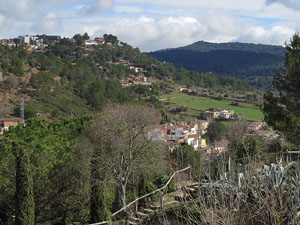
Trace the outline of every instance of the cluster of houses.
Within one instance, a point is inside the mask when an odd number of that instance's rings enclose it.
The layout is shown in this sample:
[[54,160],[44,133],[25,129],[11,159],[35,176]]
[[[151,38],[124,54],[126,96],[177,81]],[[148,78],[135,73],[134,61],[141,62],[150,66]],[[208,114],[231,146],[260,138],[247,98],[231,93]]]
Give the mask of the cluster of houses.
[[206,133],[206,130],[208,125],[208,121],[201,121],[197,122],[182,122],[174,124],[170,123],[155,126],[148,129],[148,138],[154,141],[159,141],[167,143],[171,149],[179,145],[186,144],[190,145],[196,150],[202,147],[206,147],[206,140],[202,138],[202,135]]
[[132,63],[131,64],[129,60],[125,59],[116,59],[118,60],[114,62],[110,61],[109,63],[116,65],[123,65],[129,67],[129,69],[133,70],[136,73],[142,73],[147,72],[144,69],[144,68],[134,65]]
[[129,78],[125,79],[123,79],[119,80],[120,84],[124,87],[137,86],[135,85],[151,86],[159,80],[158,78],[152,77],[147,77],[143,75],[136,76],[134,75],[130,75]]
[[234,110],[224,110],[220,108],[209,108],[203,112],[203,119],[208,121],[217,120],[229,120],[234,119]]
[[[25,35],[23,36],[19,36],[18,38],[10,39],[0,39],[0,44],[3,45],[11,47],[14,47],[18,45],[19,44],[23,45],[29,52],[33,52],[44,49],[44,48],[48,46],[43,43],[43,39],[37,36]],[[111,45],[111,43],[105,41],[104,38],[99,37],[95,37],[94,40],[85,40],[84,43],[85,47],[87,47],[87,48],[94,45],[102,45],[106,43],[106,44]],[[56,40],[52,42],[55,44],[56,44],[60,42],[60,40]],[[72,40],[73,42],[77,42],[73,39]]]
[[211,145],[207,145],[206,140],[203,136],[207,131],[207,126],[208,128],[209,121],[203,120],[198,121],[188,122],[181,122],[173,124],[172,123],[168,123],[161,125],[154,126],[149,128],[147,132],[148,138],[154,141],[160,141],[166,143],[168,146],[170,151],[172,151],[177,147],[181,145],[188,145],[194,148],[195,151],[199,151],[203,154],[203,159],[208,161],[213,160],[223,153],[226,149],[227,145],[227,141],[221,141],[217,143]]
[[2,39],[0,40],[0,44],[5,45],[11,47],[16,46],[19,44],[24,45],[27,50],[28,51],[30,52],[39,50],[43,49],[48,46],[43,43],[43,39],[37,36],[25,35],[23,36],[19,36],[18,38],[12,39]]
[[[159,79],[155,77],[147,77],[143,74],[146,72],[144,68],[133,64],[128,60],[124,59],[118,59],[118,60],[114,62],[110,61],[109,63],[117,65],[122,65],[126,66],[138,75],[136,75],[130,74],[128,78],[119,80],[120,84],[124,87],[127,87],[139,85],[150,86],[157,82]],[[153,64],[152,66],[157,66]]]
[[[201,152],[204,160],[209,161],[213,160],[219,157],[223,153],[225,152],[228,146],[228,140],[222,140],[212,144],[208,145],[205,138],[202,136],[207,133],[207,129],[209,124],[212,120],[199,120],[201,121],[186,122],[172,123],[168,123],[151,127],[147,129],[148,138],[154,141],[160,141],[166,143],[171,151],[177,147],[185,144],[193,147],[197,151]],[[262,130],[266,126],[266,122],[262,121],[256,121],[249,123],[248,128],[250,132],[253,131],[258,132]],[[275,138],[274,134],[271,138]],[[275,132],[269,132],[272,134]]]

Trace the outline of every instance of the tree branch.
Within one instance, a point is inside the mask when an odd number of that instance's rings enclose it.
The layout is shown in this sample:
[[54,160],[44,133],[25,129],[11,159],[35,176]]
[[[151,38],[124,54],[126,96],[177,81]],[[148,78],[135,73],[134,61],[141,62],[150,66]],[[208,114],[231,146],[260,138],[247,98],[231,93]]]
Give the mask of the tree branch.
[[[119,210],[112,214],[111,218],[115,216],[129,207],[138,201],[156,193],[163,190],[164,189],[166,189],[171,181],[177,173],[180,173],[185,171],[191,168],[192,167],[186,167],[186,168],[176,171],[175,171],[169,179],[167,183],[162,187],[140,197],[136,199]],[[109,221],[104,221],[102,222],[90,224],[88,225],[100,225],[109,223]]]

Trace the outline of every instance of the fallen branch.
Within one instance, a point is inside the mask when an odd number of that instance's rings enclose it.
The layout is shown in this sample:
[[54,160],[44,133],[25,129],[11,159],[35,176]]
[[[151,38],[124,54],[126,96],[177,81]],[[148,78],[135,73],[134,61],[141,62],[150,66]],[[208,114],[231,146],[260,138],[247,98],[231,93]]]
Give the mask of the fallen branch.
[[[175,171],[169,179],[167,183],[162,187],[158,189],[136,199],[130,203],[114,213],[113,213],[111,217],[113,217],[115,216],[129,207],[135,203],[140,200],[156,193],[163,190],[163,189],[167,188],[169,184],[174,177],[177,173],[180,173],[189,169],[191,168],[189,167],[187,167],[181,170]],[[104,221],[102,222],[90,224],[88,225],[100,225],[109,223],[109,221]]]

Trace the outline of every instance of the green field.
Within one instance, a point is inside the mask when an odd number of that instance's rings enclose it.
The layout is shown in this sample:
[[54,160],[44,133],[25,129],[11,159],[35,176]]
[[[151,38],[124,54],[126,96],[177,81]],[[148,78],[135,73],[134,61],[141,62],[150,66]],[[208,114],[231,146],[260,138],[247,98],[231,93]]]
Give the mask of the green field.
[[171,104],[177,106],[184,106],[188,107],[192,117],[196,115],[200,110],[204,110],[210,108],[214,108],[219,107],[223,109],[230,109],[235,111],[239,116],[248,120],[261,120],[264,118],[263,114],[258,107],[251,104],[245,103],[239,103],[239,106],[232,106],[231,101],[221,100],[223,101],[202,97],[196,96],[192,96],[182,93],[174,92],[169,95],[166,95],[159,97],[162,102]]

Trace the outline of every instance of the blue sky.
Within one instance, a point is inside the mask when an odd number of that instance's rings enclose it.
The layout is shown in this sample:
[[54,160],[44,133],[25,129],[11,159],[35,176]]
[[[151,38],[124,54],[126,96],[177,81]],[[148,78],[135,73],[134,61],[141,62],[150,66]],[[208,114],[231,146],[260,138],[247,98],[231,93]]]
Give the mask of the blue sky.
[[118,36],[120,40],[139,48],[143,51],[150,51],[187,45],[200,40],[215,42],[227,42],[234,41],[280,45],[284,45],[293,34],[300,31],[300,0],[170,0],[43,0],[0,0],[0,38],[10,38],[27,34],[55,34],[68,37],[72,37],[75,33],[81,33],[88,32],[91,37],[101,36],[105,33],[111,33]]

